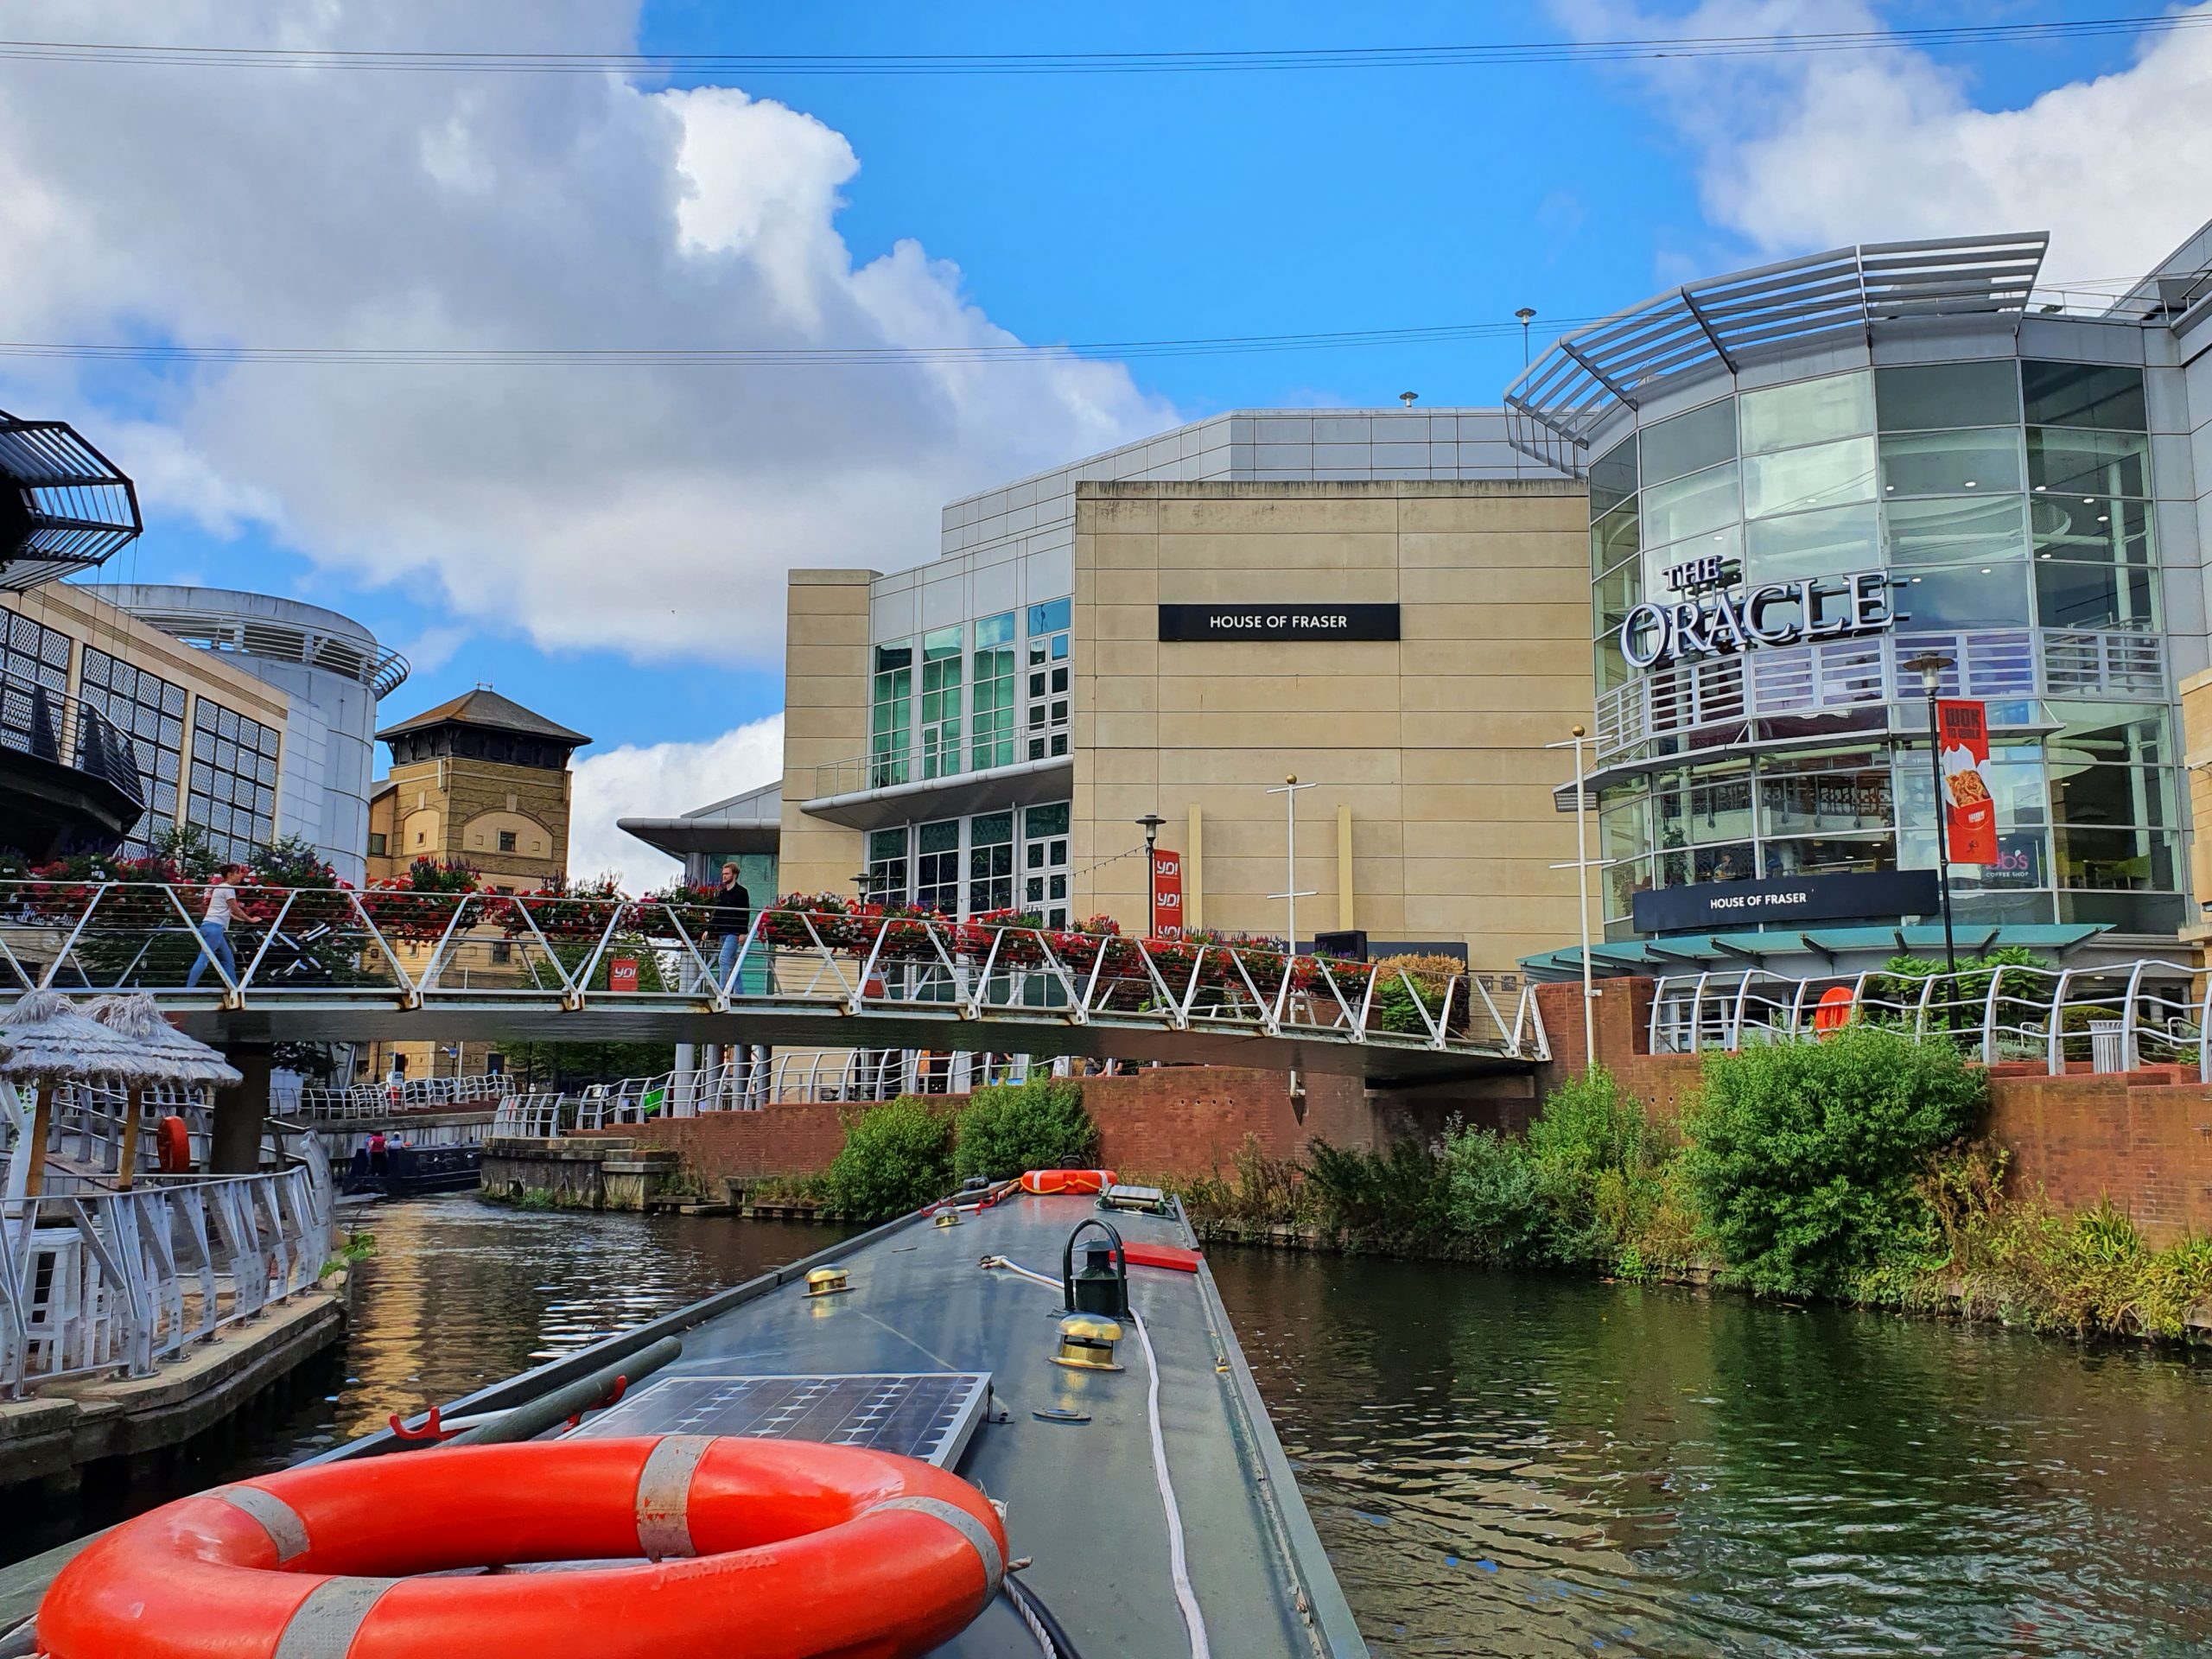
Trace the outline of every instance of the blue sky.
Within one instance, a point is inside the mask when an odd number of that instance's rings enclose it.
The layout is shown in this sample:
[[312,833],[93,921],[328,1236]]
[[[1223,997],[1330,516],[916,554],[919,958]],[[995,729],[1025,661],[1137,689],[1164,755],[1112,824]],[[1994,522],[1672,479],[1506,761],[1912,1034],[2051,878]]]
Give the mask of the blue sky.
[[[937,343],[995,328],[1033,345],[1503,321],[1525,303],[1547,327],[1613,310],[1669,283],[1819,245],[1899,235],[2053,227],[2067,275],[2124,276],[2212,212],[2212,193],[2129,161],[2186,157],[2212,120],[2171,89],[2206,85],[2212,29],[2145,41],[2123,34],[1999,48],[1734,60],[1158,75],[744,76],[731,93],[618,97],[540,77],[389,75],[278,70],[195,71],[14,63],[0,67],[0,169],[75,205],[54,222],[0,207],[0,235],[36,253],[39,276],[0,276],[13,339],[319,344]],[[710,746],[779,709],[780,571],[790,565],[928,558],[938,502],[1182,416],[1268,404],[1493,403],[1522,357],[1510,335],[1436,346],[1148,359],[1062,384],[1047,370],[978,369],[957,389],[890,370],[99,365],[97,372],[0,357],[0,404],[72,418],[142,480],[150,527],[111,575],[273,589],[335,606],[418,659],[390,716],[485,682],[616,748],[677,745],[599,779],[626,810],[671,810],[752,784],[767,747]],[[610,51],[881,54],[1377,45],[1920,24],[1921,9],[1834,3],[1402,5],[834,8],[582,0],[537,7],[486,3],[454,33],[434,6],[333,9],[320,43]],[[103,0],[94,8],[29,5],[16,35],[242,44],[279,26],[280,0],[206,10]],[[2110,1],[1982,0],[1940,20],[2007,23],[2113,14]],[[677,238],[648,209],[668,178],[668,111],[681,111],[683,188],[702,204]],[[2119,193],[2048,162],[2088,133],[2128,188]],[[1923,172],[1885,159],[1891,143],[1967,159]]]

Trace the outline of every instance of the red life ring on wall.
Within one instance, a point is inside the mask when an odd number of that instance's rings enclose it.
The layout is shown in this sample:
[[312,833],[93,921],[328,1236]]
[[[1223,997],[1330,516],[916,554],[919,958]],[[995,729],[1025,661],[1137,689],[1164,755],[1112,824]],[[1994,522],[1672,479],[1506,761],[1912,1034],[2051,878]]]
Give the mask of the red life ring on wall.
[[[606,1659],[903,1658],[932,1649],[967,1626],[998,1592],[1007,1550],[1002,1525],[988,1499],[960,1478],[918,1461],[859,1448],[748,1439],[670,1435],[446,1448],[283,1471],[173,1502],[105,1534],[62,1570],[43,1599],[36,1622],[41,1651],[57,1659],[118,1659],[127,1654],[267,1659],[283,1650],[375,1655],[377,1659],[542,1659],[586,1646]],[[425,1577],[457,1567],[636,1557],[648,1563],[552,1573]]]
[[156,1128],[156,1166],[162,1173],[188,1173],[192,1166],[189,1129],[181,1116],[171,1114],[160,1118]]
[[1027,1172],[1020,1179],[1024,1191],[1038,1194],[1097,1194],[1116,1183],[1116,1173],[1110,1170],[1075,1170],[1057,1169]]

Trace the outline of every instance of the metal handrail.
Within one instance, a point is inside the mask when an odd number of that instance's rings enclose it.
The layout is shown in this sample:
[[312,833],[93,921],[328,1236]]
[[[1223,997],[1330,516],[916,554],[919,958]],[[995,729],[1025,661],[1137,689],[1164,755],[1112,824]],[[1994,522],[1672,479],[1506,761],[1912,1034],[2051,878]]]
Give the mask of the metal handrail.
[[82,697],[71,696],[19,675],[0,673],[0,703],[7,706],[10,718],[0,721],[0,748],[86,773],[114,788],[143,810],[146,800],[145,785],[131,741],[103,711]]
[[[1700,1053],[1716,1032],[1730,1052],[1753,1043],[1816,1036],[1821,995],[1839,987],[1847,992],[1850,1018],[1878,1020],[1907,1031],[1918,1040],[1951,1043],[1987,1065],[2038,1058],[2054,1077],[2082,1061],[2100,1071],[2126,1071],[2144,1064],[2193,1064],[2199,1081],[2212,1084],[2212,978],[2196,993],[2197,969],[2162,958],[2143,958],[2094,969],[2010,964],[1923,976],[1869,971],[1853,976],[1788,977],[1754,969],[1659,976],[1647,1025],[1647,1050],[1653,1053]],[[1884,995],[1892,982],[1909,995]]]

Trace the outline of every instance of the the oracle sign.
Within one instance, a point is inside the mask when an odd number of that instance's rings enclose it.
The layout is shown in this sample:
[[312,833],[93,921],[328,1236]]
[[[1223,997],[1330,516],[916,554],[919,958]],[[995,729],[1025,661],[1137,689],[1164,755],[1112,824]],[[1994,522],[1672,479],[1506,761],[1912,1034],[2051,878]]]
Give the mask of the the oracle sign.
[[1688,592],[1672,602],[1643,601],[1629,611],[1618,636],[1624,656],[1631,666],[1644,670],[1691,655],[1723,653],[1885,632],[1905,618],[1894,608],[1890,575],[1878,570],[1735,588],[1722,587]]

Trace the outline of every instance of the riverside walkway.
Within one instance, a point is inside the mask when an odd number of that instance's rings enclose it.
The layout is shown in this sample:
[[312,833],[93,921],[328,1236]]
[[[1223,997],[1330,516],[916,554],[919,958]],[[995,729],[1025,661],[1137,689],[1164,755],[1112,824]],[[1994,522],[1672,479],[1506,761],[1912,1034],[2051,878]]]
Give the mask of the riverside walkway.
[[1332,1073],[1408,1082],[1523,1070],[1550,1057],[1535,999],[1522,987],[1500,995],[1478,975],[1424,977],[1249,944],[1151,939],[917,917],[777,908],[760,911],[732,957],[702,935],[699,907],[647,900],[319,888],[243,888],[225,963],[196,926],[205,890],[187,884],[0,882],[0,1007],[29,989],[146,992],[192,1034],[223,1045],[282,1040],[639,1040],[1095,1056]]

